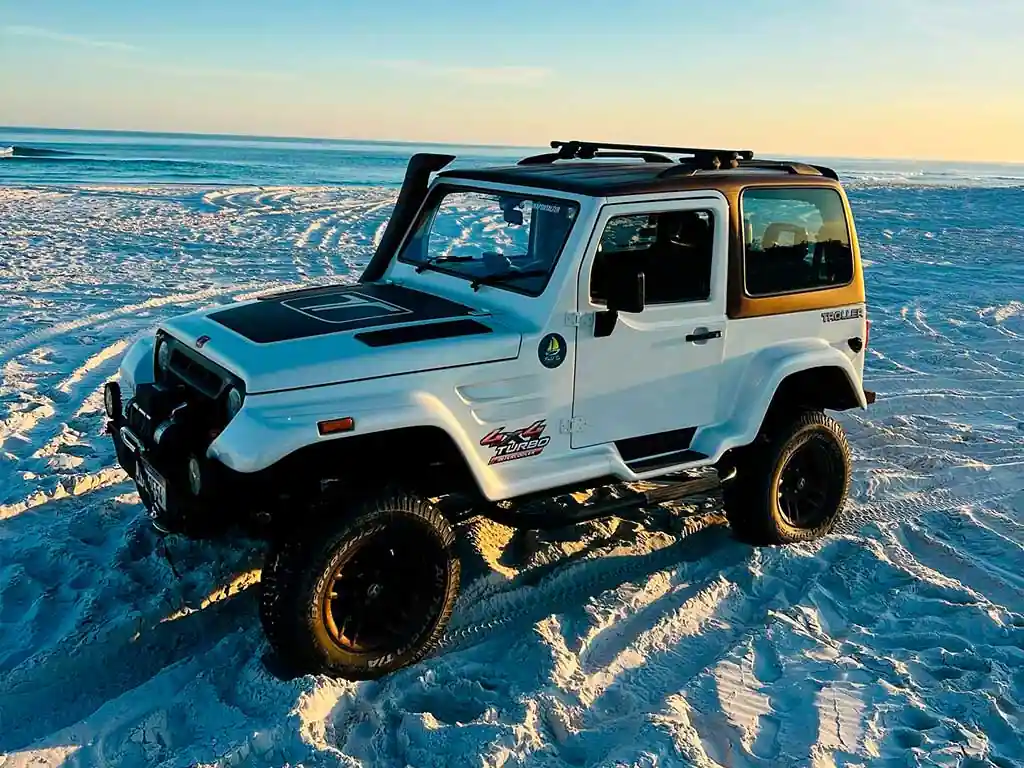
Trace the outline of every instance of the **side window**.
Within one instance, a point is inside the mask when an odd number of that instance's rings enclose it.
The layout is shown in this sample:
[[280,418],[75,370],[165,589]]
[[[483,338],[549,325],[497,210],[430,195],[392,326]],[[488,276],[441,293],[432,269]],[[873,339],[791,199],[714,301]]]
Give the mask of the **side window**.
[[848,284],[853,277],[853,258],[846,218],[839,193],[830,189],[749,189],[742,193],[742,208],[744,231],[744,263],[746,292],[753,297],[821,289]]
[[708,300],[710,296],[714,236],[714,219],[711,211],[674,211],[669,212],[611,217],[603,231],[592,270],[590,292],[591,300],[599,305],[605,303],[609,261],[617,259],[632,260],[645,274],[647,304],[661,304]]

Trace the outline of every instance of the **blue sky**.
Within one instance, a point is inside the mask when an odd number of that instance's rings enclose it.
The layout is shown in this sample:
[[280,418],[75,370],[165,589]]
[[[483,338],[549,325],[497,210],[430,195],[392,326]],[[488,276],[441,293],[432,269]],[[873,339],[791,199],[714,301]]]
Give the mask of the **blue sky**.
[[44,0],[7,5],[0,26],[0,124],[528,144],[566,135],[637,141],[725,144],[804,154],[1023,160],[1024,84],[1024,0],[659,0],[491,3],[456,0],[426,3],[407,0],[335,1],[183,0],[150,3],[133,0]]

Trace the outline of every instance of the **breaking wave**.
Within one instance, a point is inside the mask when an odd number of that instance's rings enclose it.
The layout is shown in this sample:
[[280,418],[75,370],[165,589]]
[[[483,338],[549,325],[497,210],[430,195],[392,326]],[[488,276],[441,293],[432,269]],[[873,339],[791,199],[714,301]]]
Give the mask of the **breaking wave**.
[[14,158],[25,157],[29,158],[44,157],[50,157],[71,156],[75,153],[57,150],[14,145],[6,147],[0,147],[0,158]]

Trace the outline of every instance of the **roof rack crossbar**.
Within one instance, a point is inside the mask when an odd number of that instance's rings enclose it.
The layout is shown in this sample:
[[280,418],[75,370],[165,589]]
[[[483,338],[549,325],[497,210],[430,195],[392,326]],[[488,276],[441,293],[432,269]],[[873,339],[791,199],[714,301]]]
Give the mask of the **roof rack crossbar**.
[[[665,154],[643,151],[613,151],[595,150],[575,159],[628,158],[642,159],[645,163],[673,163],[677,162]],[[559,153],[547,153],[524,158],[516,164],[523,165],[549,164],[557,160],[566,159]]]
[[[775,170],[794,175],[824,176],[838,181],[838,176],[835,171],[827,167],[807,164],[799,162],[772,160],[741,160],[725,169],[743,169]],[[723,170],[721,166],[706,167],[696,163],[689,163],[685,161],[662,172],[658,177],[668,177],[676,175],[692,175],[702,170]]]
[[737,162],[753,160],[753,152],[749,150],[739,150],[628,144],[571,140],[573,141],[551,141],[550,146],[557,151],[524,158],[517,163],[523,165],[546,164],[559,160],[582,159],[592,159],[596,157],[641,157],[647,162],[674,162],[668,155],[673,154],[690,156],[682,163],[695,162],[703,166],[719,167],[724,164],[734,167]]
[[574,140],[570,141],[550,141],[551,148],[577,154],[584,150],[611,150],[642,151],[686,155],[718,155],[727,156],[735,153],[742,160],[753,160],[753,152],[749,150],[741,150],[717,148],[675,147],[670,146],[626,144],[603,142],[590,142]]
[[643,151],[608,151],[601,150],[593,152],[592,157],[601,158],[638,158],[642,159],[647,163],[674,163],[675,161],[670,157],[662,153]]
[[[838,181],[839,177],[835,170],[825,166],[793,161],[762,159],[755,160],[751,150],[739,150],[630,144],[573,140],[569,141],[551,141],[550,145],[555,151],[523,158],[518,165],[532,165],[551,164],[560,160],[586,160],[598,158],[638,158],[647,163],[668,163],[672,164],[658,174],[659,178],[681,175],[692,175],[702,171],[739,170],[743,169],[776,171],[794,175],[821,176]],[[668,155],[681,155],[677,163]]]

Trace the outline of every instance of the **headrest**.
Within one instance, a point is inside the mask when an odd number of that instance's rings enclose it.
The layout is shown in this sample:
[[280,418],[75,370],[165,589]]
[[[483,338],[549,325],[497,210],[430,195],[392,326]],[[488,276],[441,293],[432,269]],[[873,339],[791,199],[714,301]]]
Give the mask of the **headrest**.
[[808,233],[803,227],[786,222],[774,222],[767,227],[762,238],[762,249],[767,249],[777,245],[790,246],[805,244],[808,240]]
[[821,226],[816,234],[816,241],[820,243],[832,241],[838,241],[845,244],[849,242],[849,235],[845,223],[840,221],[827,221]]

